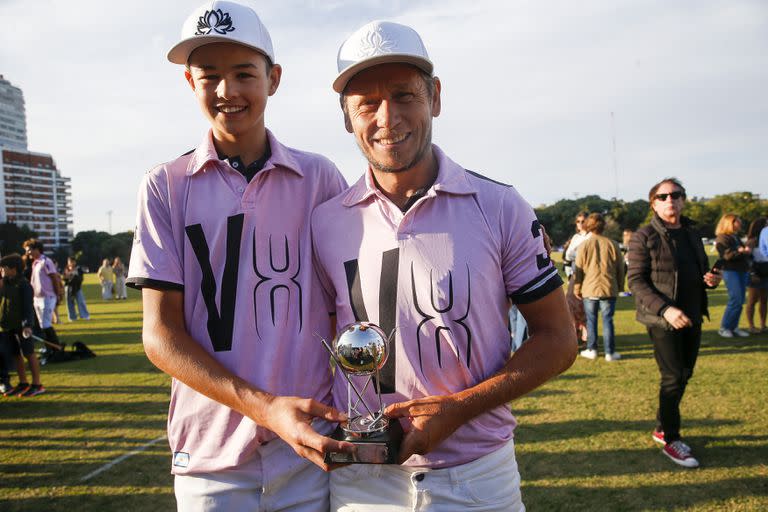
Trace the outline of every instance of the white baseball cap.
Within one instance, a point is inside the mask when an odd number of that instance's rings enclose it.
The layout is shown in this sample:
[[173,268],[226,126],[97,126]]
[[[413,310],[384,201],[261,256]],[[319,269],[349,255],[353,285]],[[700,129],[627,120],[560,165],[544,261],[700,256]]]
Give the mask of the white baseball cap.
[[431,75],[433,71],[433,65],[429,58],[427,51],[418,33],[410,27],[398,23],[383,21],[373,21],[360,28],[341,44],[337,57],[338,75],[333,83],[333,90],[339,93],[343,91],[350,79],[356,74],[363,70],[376,65],[388,63],[407,63],[418,67]]
[[237,2],[222,0],[215,0],[207,2],[196,9],[192,13],[186,20],[182,28],[180,41],[169,50],[167,57],[170,62],[178,64],[186,64],[191,53],[197,48],[206,44],[218,42],[231,42],[240,44],[254,49],[268,57],[271,63],[275,62],[273,47],[269,33],[254,10],[247,6]]

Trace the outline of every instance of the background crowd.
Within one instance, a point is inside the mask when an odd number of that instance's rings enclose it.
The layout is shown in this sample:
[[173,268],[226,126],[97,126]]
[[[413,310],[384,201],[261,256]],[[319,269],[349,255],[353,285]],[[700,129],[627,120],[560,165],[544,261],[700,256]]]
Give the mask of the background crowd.
[[[43,243],[33,237],[23,243],[24,254],[12,253],[0,258],[0,392],[5,397],[33,397],[47,392],[40,378],[40,362],[35,350],[35,342],[39,342],[41,351],[60,351],[64,349],[53,326],[61,322],[58,307],[66,302],[68,321],[89,320],[90,316],[82,289],[83,277],[86,271],[77,262],[75,257],[70,256],[61,270],[53,259],[45,255]],[[127,299],[125,281],[127,271],[119,256],[111,262],[105,258],[98,272],[104,299]],[[16,370],[18,381],[17,385],[11,385],[11,370]],[[27,377],[24,360],[28,365],[31,376],[31,382]]]
[[[605,221],[602,214],[581,212],[576,216],[574,233],[565,245],[563,253],[564,269],[569,281],[567,295],[575,330],[587,347],[579,355],[592,361],[598,357],[597,333],[598,309],[602,317],[604,356],[610,362],[620,360],[620,354],[616,352],[613,319],[617,298],[624,288],[625,275],[635,301],[637,320],[646,326],[660,374],[659,397],[656,427],[650,436],[662,449],[662,453],[678,465],[691,468],[700,465],[681,436],[680,403],[695,366],[701,342],[703,319],[709,316],[706,290],[717,286],[722,279],[727,286],[728,300],[718,333],[723,338],[744,337],[766,331],[766,296],[768,288],[768,229],[765,216],[760,216],[750,223],[745,242],[741,237],[743,222],[735,213],[724,213],[716,225],[714,246],[717,255],[712,266],[696,223],[682,214],[687,191],[676,178],[668,178],[654,185],[649,192],[649,222],[635,232],[625,228],[623,235],[623,248],[615,241],[603,236]],[[747,311],[749,330],[738,328],[747,288],[749,292]],[[755,325],[756,305],[759,315],[759,327]]]

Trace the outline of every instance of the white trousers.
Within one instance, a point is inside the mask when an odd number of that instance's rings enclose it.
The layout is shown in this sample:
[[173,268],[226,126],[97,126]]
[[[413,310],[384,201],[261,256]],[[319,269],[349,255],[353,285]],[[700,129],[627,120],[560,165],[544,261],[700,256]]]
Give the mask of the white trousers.
[[39,324],[42,329],[46,329],[52,327],[52,318],[54,310],[56,306],[57,300],[56,296],[47,296],[43,297],[33,297],[33,305]]
[[238,468],[211,473],[201,473],[175,476],[174,487],[178,512],[260,512],[264,511],[328,512],[328,474],[307,460],[301,458],[283,441],[275,439],[260,449],[258,454],[249,462]]
[[454,467],[434,470],[396,465],[350,465],[331,472],[330,485],[331,512],[463,512],[467,510],[490,512],[525,512],[520,490],[520,478],[514,452],[514,443],[511,439],[504,447],[474,461]]

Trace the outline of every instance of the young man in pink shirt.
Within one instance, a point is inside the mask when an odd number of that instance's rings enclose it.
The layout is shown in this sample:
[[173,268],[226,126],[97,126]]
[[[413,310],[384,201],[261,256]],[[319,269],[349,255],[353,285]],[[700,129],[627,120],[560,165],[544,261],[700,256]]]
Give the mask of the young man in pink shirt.
[[[575,358],[577,346],[560,280],[545,248],[543,233],[533,211],[513,187],[490,180],[455,163],[431,141],[432,121],[441,111],[441,86],[420,36],[407,26],[386,22],[371,22],[344,41],[338,53],[338,75],[332,87],[340,94],[346,130],[354,136],[369,165],[361,179],[346,191],[314,210],[312,232],[317,268],[327,293],[333,297],[338,326],[366,319],[396,333],[380,381],[388,417],[400,419],[406,431],[399,454],[402,465],[350,465],[331,473],[331,509],[340,511],[461,510],[524,510],[513,444],[514,419],[507,404],[567,369]],[[512,357],[507,317],[511,299],[528,321],[531,337]],[[338,408],[346,407],[347,383],[337,371],[333,397]]]
[[59,340],[53,325],[53,316],[58,301],[63,298],[64,294],[61,277],[54,261],[44,255],[44,243],[36,239],[29,239],[24,242],[23,247],[32,264],[30,283],[33,289],[33,304],[36,316],[40,327],[46,340],[55,344],[60,345]]
[[178,510],[272,510],[325,511],[328,506],[328,476],[322,455],[329,450],[351,451],[352,446],[324,436],[343,415],[330,406],[331,379],[327,354],[315,335],[331,336],[326,299],[313,271],[309,224],[314,206],[338,194],[347,186],[334,164],[324,157],[283,146],[265,126],[265,107],[280,83],[281,67],[276,63],[269,33],[251,7],[229,1],[211,1],[195,10],[183,25],[181,41],[168,52],[170,62],[186,65],[185,76],[211,128],[196,149],[148,172],[139,191],[137,227],[128,277],[129,285],[143,290],[143,342],[150,361],[173,377],[168,426]]

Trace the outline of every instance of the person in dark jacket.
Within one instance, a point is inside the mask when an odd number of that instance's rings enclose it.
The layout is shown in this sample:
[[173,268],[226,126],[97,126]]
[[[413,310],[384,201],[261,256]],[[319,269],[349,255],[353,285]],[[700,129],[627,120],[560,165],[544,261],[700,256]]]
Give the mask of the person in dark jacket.
[[[33,305],[33,289],[23,276],[23,264],[20,254],[11,254],[0,258],[0,339],[0,346],[6,354],[10,352],[15,358],[17,372],[19,379],[19,384],[12,388],[8,389],[9,382],[3,382],[3,396],[16,396],[31,397],[44,393],[45,389],[40,380],[40,365],[34,350],[33,342],[31,338],[34,314]],[[32,385],[28,383],[24,366],[24,357],[28,361],[32,377]]]
[[76,261],[73,257],[69,257],[63,275],[63,279],[65,287],[65,295],[67,304],[69,321],[75,321],[79,317],[84,320],[90,319],[89,313],[86,305],[84,295],[82,291],[83,277],[83,272],[80,266],[77,265]]
[[720,276],[710,271],[707,257],[699,234],[691,220],[681,215],[686,195],[683,185],[676,178],[668,178],[653,186],[649,193],[650,206],[654,213],[650,223],[636,231],[630,241],[628,256],[628,284],[635,298],[638,320],[646,326],[654,347],[654,354],[661,375],[656,427],[651,438],[663,448],[663,453],[675,463],[684,467],[698,467],[698,461],[694,458],[690,447],[680,439],[680,403],[687,384],[693,373],[701,341],[701,327],[704,316],[708,317],[706,288],[713,288],[719,284]]
[[739,322],[745,298],[746,290],[749,280],[749,269],[751,258],[751,249],[743,244],[737,234],[741,231],[742,223],[738,216],[732,213],[727,213],[720,218],[715,231],[716,237],[716,248],[722,262],[723,276],[728,292],[728,299],[718,333],[721,337],[730,338],[735,336],[748,337],[750,332],[738,327]]

